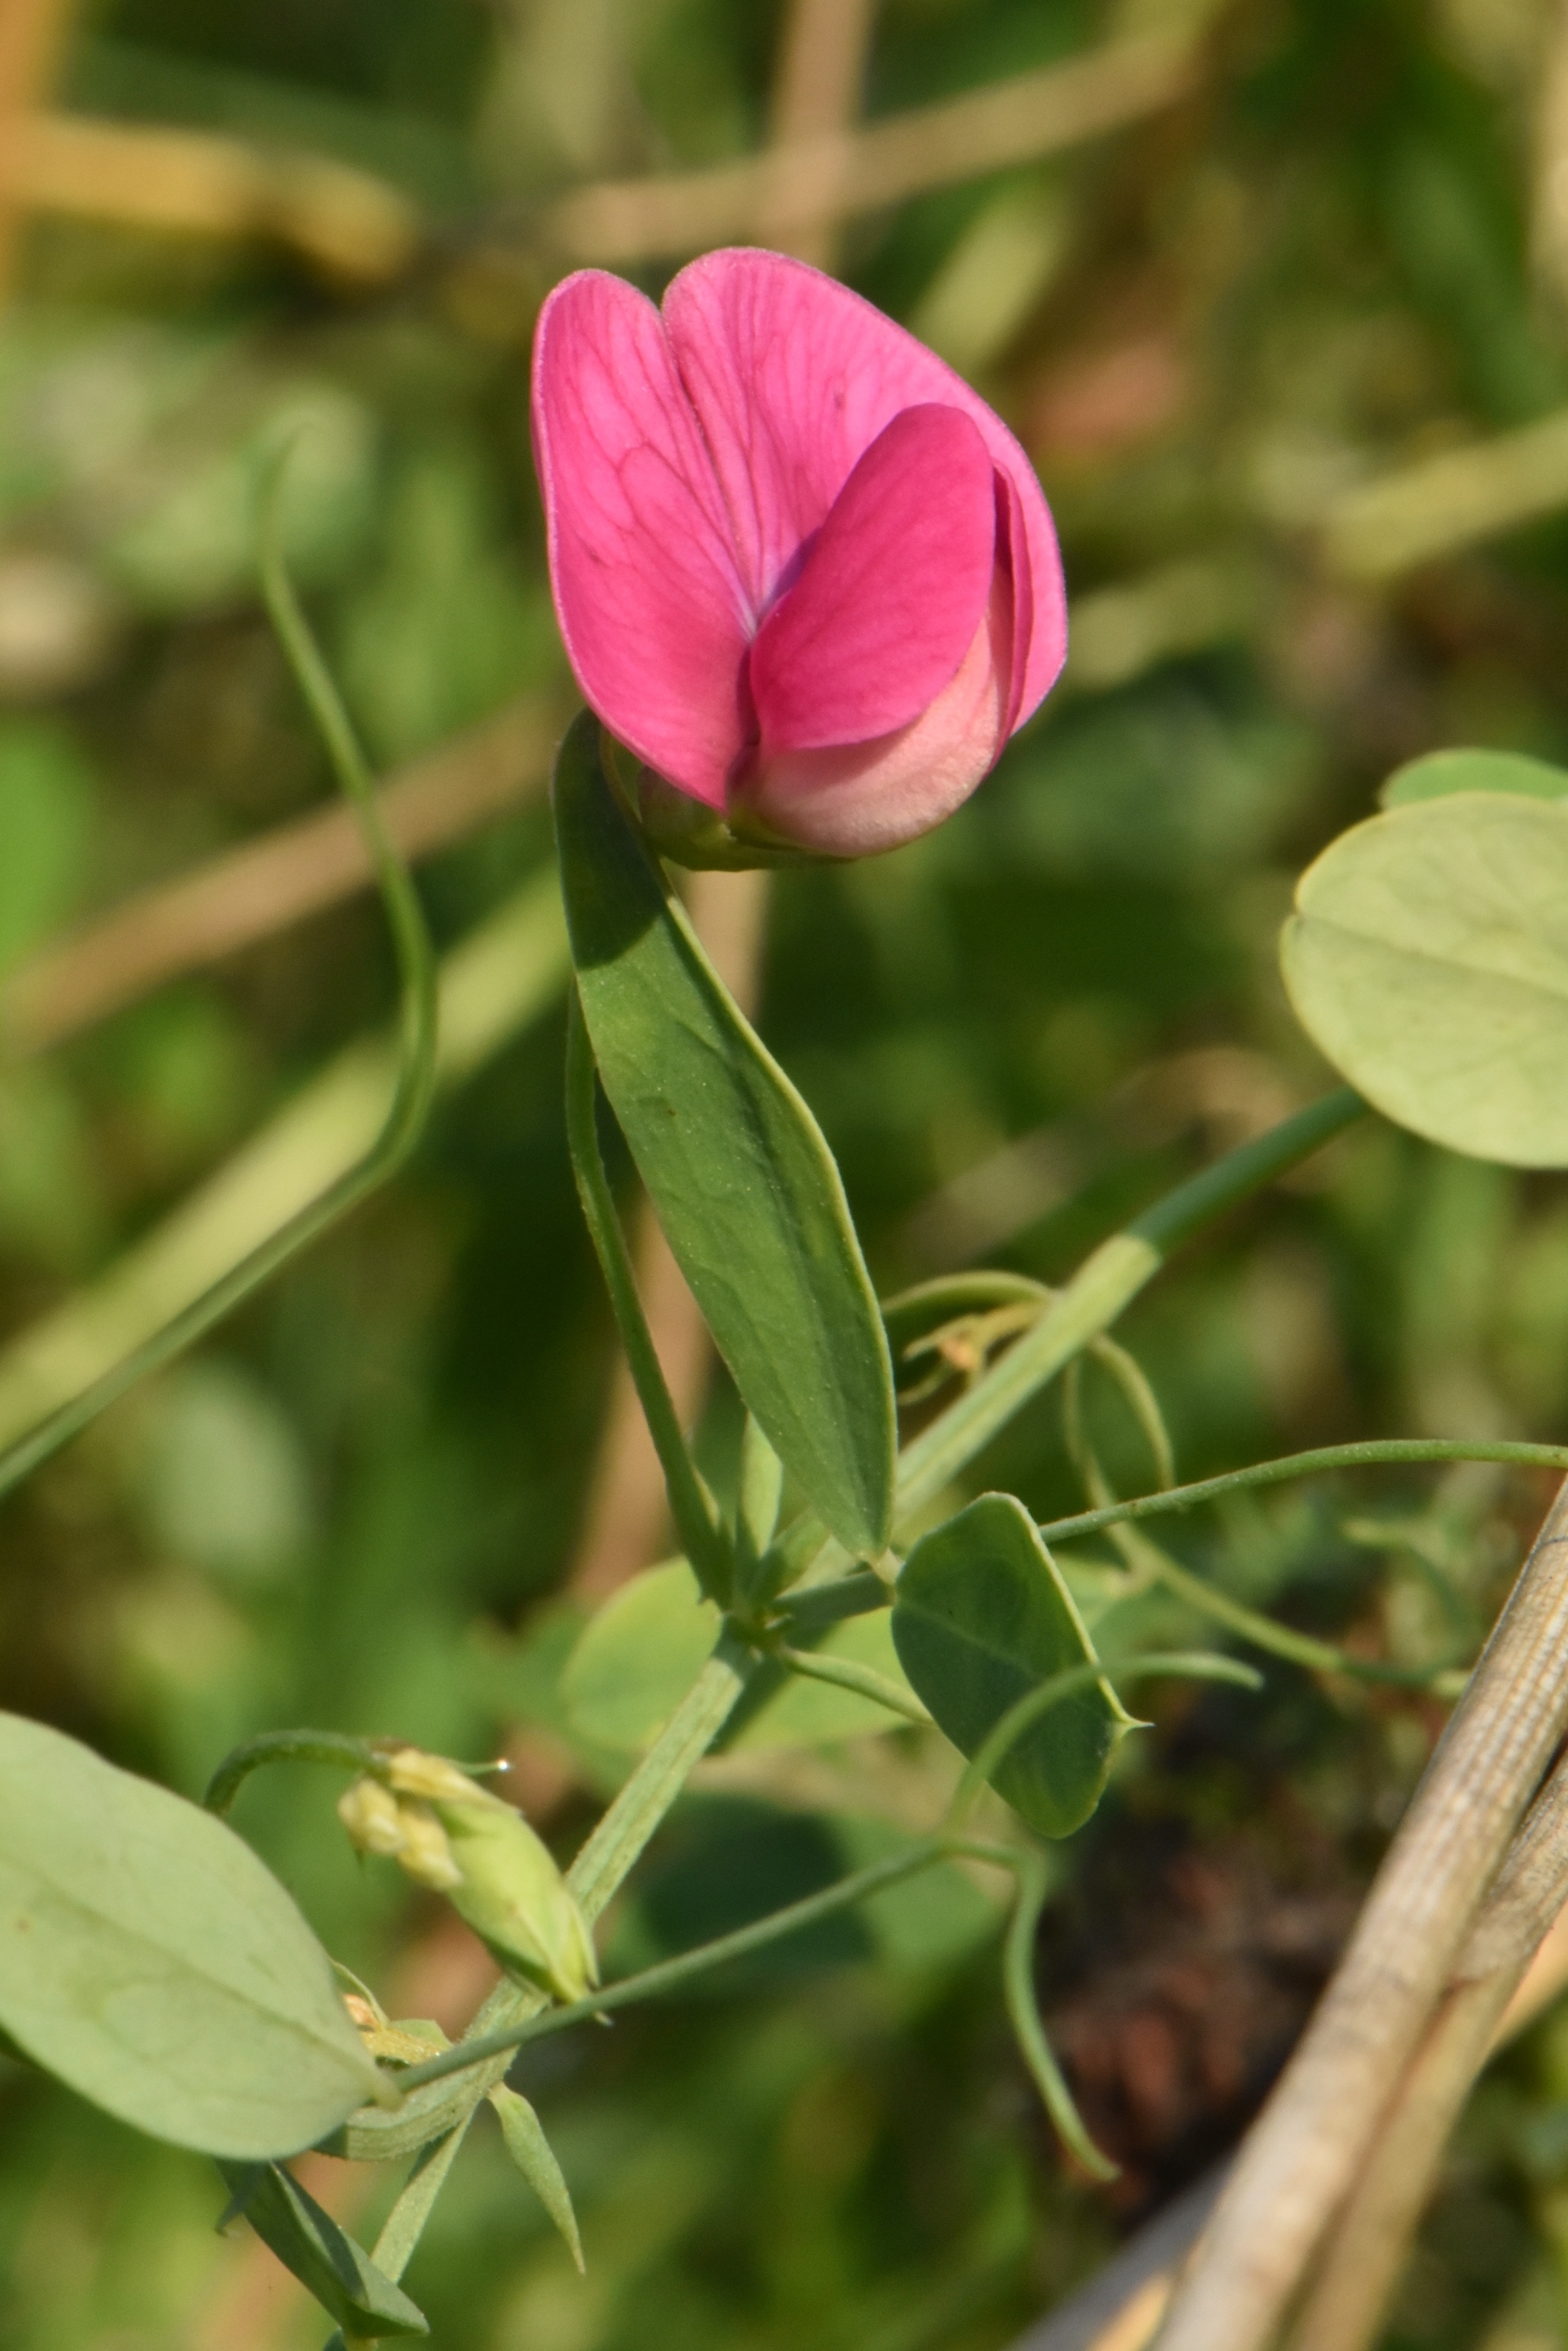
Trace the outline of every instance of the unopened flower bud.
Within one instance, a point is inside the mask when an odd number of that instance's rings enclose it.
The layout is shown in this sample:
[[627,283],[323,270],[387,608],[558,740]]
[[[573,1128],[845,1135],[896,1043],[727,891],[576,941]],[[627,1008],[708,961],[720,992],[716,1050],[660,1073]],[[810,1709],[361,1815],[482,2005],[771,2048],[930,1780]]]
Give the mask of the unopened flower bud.
[[340,1818],[352,1843],[361,1852],[385,1856],[400,1855],[405,1842],[405,1830],[398,1803],[391,1791],[376,1779],[365,1777],[354,1782],[339,1799],[337,1809]]
[[426,1801],[497,1805],[502,1802],[447,1760],[409,1745],[388,1750],[382,1755],[388,1782],[394,1793]]
[[545,1990],[565,2003],[582,1998],[598,1981],[597,1959],[584,1918],[547,1848],[517,1811],[491,1797],[481,1803],[441,1803],[437,1806],[462,1882],[451,1890],[452,1906],[508,1970]]
[[462,1883],[462,1869],[454,1855],[445,1829],[434,1812],[420,1802],[404,1802],[398,1807],[404,1837],[397,1856],[401,1867],[417,1882],[443,1893],[452,1894]]

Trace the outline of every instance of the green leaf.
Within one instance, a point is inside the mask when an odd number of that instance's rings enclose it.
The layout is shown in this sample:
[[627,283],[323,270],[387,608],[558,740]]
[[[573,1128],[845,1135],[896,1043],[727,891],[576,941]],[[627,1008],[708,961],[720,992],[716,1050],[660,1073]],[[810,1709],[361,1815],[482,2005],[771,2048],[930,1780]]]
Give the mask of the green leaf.
[[1384,810],[1423,802],[1461,792],[1486,792],[1553,800],[1568,795],[1568,772],[1522,754],[1493,750],[1452,749],[1425,755],[1401,767],[1387,780],[1377,796]]
[[[586,1627],[562,1672],[560,1693],[570,1729],[585,1740],[625,1753],[645,1750],[678,1705],[711,1653],[718,1634],[719,1612],[700,1592],[687,1562],[676,1560],[637,1574],[612,1596]],[[755,1747],[825,1744],[895,1726],[888,1709],[856,1693],[790,1677],[747,1725],[734,1744]],[[841,1622],[816,1645],[821,1653],[862,1664],[901,1684],[904,1674],[892,1643],[887,1610]]]
[[486,2094],[498,2115],[507,2148],[517,2167],[538,2198],[566,2243],[580,2273],[586,2269],[575,2213],[567,2182],[533,2106],[521,2095],[506,2085],[499,2085]]
[[1354,828],[1331,845],[1302,877],[1281,946],[1285,981],[1297,1014],[1322,1051],[1379,1111],[1427,1139],[1482,1158],[1526,1167],[1568,1165],[1568,807],[1514,795],[1469,792],[1392,810]]
[[223,2161],[218,2167],[231,2190],[231,2205],[225,2220],[241,2212],[257,2235],[334,2319],[349,2342],[428,2335],[428,2322],[415,2304],[365,2252],[285,2169],[273,2163],[247,2167]]
[[568,734],[558,762],[554,798],[564,897],[582,1009],[603,1086],[677,1259],[743,1397],[805,1499],[851,1552],[874,1555],[885,1548],[891,1522],[895,1427],[891,1371],[883,1331],[835,1164],[807,1105],[745,1021],[706,960],[678,904],[627,820],[601,765],[597,721],[585,713]]
[[99,2106],[154,2136],[218,2155],[245,2158],[291,2153],[315,2142],[383,2087],[343,2007],[326,1956],[289,1896],[245,1842],[219,1820],[168,1792],[110,1766],[77,1742],[28,1719],[0,1714],[0,2022],[35,2060]]
[[[1055,1677],[1098,1662],[1076,1606],[1032,1520],[1015,1499],[997,1494],[982,1497],[915,1544],[899,1577],[893,1614],[893,1638],[910,1683],[955,1746],[972,1759],[1010,1708]],[[1133,1722],[1104,1680],[1092,1680],[1066,1695],[1025,1730],[991,1775],[991,1783],[1029,1824],[1049,1837],[1066,1836],[1092,1814],[1104,1786],[1112,1753]]]

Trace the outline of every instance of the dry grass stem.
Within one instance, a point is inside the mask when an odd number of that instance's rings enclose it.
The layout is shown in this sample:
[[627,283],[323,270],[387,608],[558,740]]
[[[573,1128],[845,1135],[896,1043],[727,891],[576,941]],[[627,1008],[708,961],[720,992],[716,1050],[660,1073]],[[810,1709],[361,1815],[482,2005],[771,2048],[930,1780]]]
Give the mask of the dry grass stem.
[[0,299],[9,287],[22,216],[29,202],[23,160],[33,120],[47,92],[68,20],[69,0],[7,0],[0,9]]
[[758,238],[767,222],[775,235],[803,231],[831,219],[902,202],[917,193],[1043,157],[1160,112],[1196,88],[1199,68],[1192,46],[1163,37],[1118,42],[1077,59],[884,120],[859,131],[821,135],[789,149],[706,170],[585,187],[558,201],[543,217],[545,237],[572,260],[628,263],[695,252],[716,244]]
[[307,153],[274,152],[225,135],[54,113],[33,118],[18,136],[9,177],[19,206],[172,234],[236,239],[267,238],[289,247],[330,277],[352,283],[382,283],[402,273],[415,258],[424,239],[418,208],[386,182],[331,159]]
[[[840,219],[1060,152],[1160,112],[1196,88],[1199,66],[1191,42],[1147,36],[853,131],[810,123],[803,101],[789,142],[723,167],[581,186],[549,205],[536,222],[543,246],[570,262],[631,263],[694,253],[721,242],[764,240],[816,256],[819,237]],[[17,205],[174,234],[277,240],[341,280],[375,285],[403,274],[425,247],[428,228],[413,202],[387,183],[327,158],[268,151],[220,134],[55,114],[35,120],[14,149]],[[831,42],[804,50],[799,85],[814,108],[857,91],[859,74],[853,19],[868,0],[847,0]]]
[[786,21],[773,96],[769,137],[780,179],[779,207],[764,197],[758,229],[760,242],[827,269],[831,267],[837,242],[835,201],[821,219],[806,225],[793,224],[788,217],[791,152],[801,143],[843,133],[858,113],[876,0],[797,0]]
[[1343,1963],[1262,2116],[1245,2144],[1218,2210],[1158,2338],[1163,2351],[1264,2351],[1369,2149],[1386,2108],[1435,2014],[1487,1892],[1568,1720],[1568,1485],[1559,1494],[1382,1867]]
[[1559,307],[1568,306],[1568,0],[1556,0],[1551,11],[1540,76],[1535,127],[1536,152],[1531,227],[1532,261],[1539,282]]
[[[371,869],[358,822],[347,806],[334,805],[276,830],[117,907],[33,956],[0,986],[0,1040],[14,1055],[52,1048],[183,973],[213,964],[370,886]],[[559,711],[542,700],[524,699],[394,777],[384,788],[381,810],[391,838],[402,855],[413,861],[454,841],[544,787],[559,729]]]
[[1568,1896],[1568,1763],[1561,1761],[1528,1813],[1461,1956],[1452,1982],[1425,2043],[1384,2119],[1377,2139],[1354,2182],[1291,2339],[1291,2351],[1364,2351],[1375,2341],[1458,2116],[1495,2041],[1505,2011]]
[[1331,507],[1320,534],[1326,568],[1346,580],[1374,584],[1540,519],[1568,506],[1568,411],[1559,411],[1528,426],[1423,460],[1343,493]]
[[[1463,1950],[1437,2020],[1387,2116],[1348,2205],[1343,2235],[1332,2245],[1322,2280],[1340,2261],[1347,2235],[1354,2231],[1394,2283],[1406,2239],[1398,2233],[1386,2257],[1372,2227],[1362,2227],[1362,2197],[1381,2199],[1380,2227],[1406,2231],[1416,2220],[1448,2131],[1482,2063],[1533,2022],[1568,1986],[1568,1765],[1560,1764],[1527,1816]],[[1218,2199],[1230,2166],[1223,2163],[1137,2231],[1093,2279],[1014,2345],[1011,2351],[1146,2351],[1169,2304],[1178,2276]],[[1335,2351],[1351,2351],[1366,2337],[1349,2331],[1352,2313],[1342,2303],[1318,2338]],[[1406,2164],[1415,2177],[1402,2213],[1392,2199]],[[1291,2351],[1305,2351],[1305,2336],[1293,2338]],[[1319,2287],[1302,2317],[1317,2309]]]

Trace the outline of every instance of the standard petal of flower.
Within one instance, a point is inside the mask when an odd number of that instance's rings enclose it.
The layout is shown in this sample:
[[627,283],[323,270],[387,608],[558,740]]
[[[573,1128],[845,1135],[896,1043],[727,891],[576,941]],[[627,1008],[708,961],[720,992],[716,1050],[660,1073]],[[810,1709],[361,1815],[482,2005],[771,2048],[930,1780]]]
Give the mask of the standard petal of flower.
[[944,362],[877,309],[835,280],[789,257],[742,248],[711,253],[683,269],[666,291],[663,311],[670,344],[716,468],[743,579],[758,619],[766,611],[798,547],[822,523],[857,461],[899,411],[928,402],[957,408],[974,423],[1018,499],[1014,571],[1029,573],[1028,593],[1017,601],[1032,622],[1019,636],[1015,667],[1016,726],[1034,711],[1061,669],[1066,648],[1066,601],[1055,531],[1040,486],[1023,449],[987,404]]
[[568,654],[588,703],[623,742],[680,789],[716,808],[724,804],[726,781],[745,739],[737,696],[750,618],[713,471],[674,367],[657,310],[639,291],[607,273],[586,270],[555,288],[541,315],[535,341],[533,411],[537,461],[544,496],[552,585]]
[[975,424],[958,410],[926,404],[904,410],[882,432],[852,471],[793,583],[768,614],[752,647],[749,676],[765,761],[774,748],[816,748],[865,741],[911,724],[955,677],[987,607],[996,559],[997,506],[992,460]]
[[1005,741],[1006,664],[1011,629],[1011,601],[1006,579],[997,577],[988,607],[956,675],[913,724],[872,742],[819,750],[785,750],[767,759],[744,789],[743,800],[767,831],[807,849],[842,858],[872,855],[901,845],[940,823],[965,801],[994,764]]

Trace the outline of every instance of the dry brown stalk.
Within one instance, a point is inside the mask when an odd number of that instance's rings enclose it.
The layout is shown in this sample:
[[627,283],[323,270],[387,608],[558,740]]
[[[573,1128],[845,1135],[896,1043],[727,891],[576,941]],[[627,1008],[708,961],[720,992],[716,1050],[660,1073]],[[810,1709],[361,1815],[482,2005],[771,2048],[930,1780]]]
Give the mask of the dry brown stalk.
[[[1195,88],[1199,69],[1193,45],[1164,37],[1123,40],[1069,62],[887,119],[862,131],[797,128],[788,144],[707,171],[588,184],[554,202],[536,224],[543,245],[570,261],[629,262],[688,254],[727,240],[766,238],[787,250],[816,238],[841,218],[1067,149],[1161,111]],[[389,183],[326,158],[270,152],[224,135],[55,114],[35,120],[14,149],[18,204],[171,233],[223,238],[273,237],[344,281],[376,284],[402,274],[426,246],[426,227],[413,204]],[[831,47],[812,54],[812,79],[852,93],[858,79],[848,22],[837,24]],[[865,1],[843,0],[847,20]]]
[[267,237],[291,248],[331,277],[351,283],[379,284],[405,271],[423,246],[423,229],[417,207],[387,183],[337,161],[308,153],[272,152],[225,135],[52,113],[35,117],[18,131],[9,177],[18,203],[32,209],[175,234],[241,239]]
[[21,218],[30,199],[22,184],[22,159],[26,135],[50,86],[68,19],[69,0],[6,0],[0,11],[0,298],[9,287]]
[[690,253],[716,244],[758,238],[768,223],[775,233],[804,231],[824,222],[905,201],[917,193],[1040,158],[1139,120],[1173,104],[1196,88],[1200,68],[1193,46],[1186,40],[1148,37],[1112,44],[1081,57],[890,118],[856,131],[826,133],[777,152],[694,172],[607,183],[577,190],[552,204],[540,222],[546,240],[574,261],[633,262]]
[[1162,2351],[1265,2351],[1374,2141],[1384,2116],[1437,2010],[1479,1911],[1568,1720],[1568,1483],[1560,1491],[1385,1859],[1341,1966],[1262,2116],[1245,2143],[1219,2205],[1157,2339]]
[[789,156],[800,142],[841,134],[858,113],[876,0],[798,0],[786,23],[773,95],[768,162],[781,172],[779,204],[765,196],[757,227],[759,242],[830,269],[837,244],[836,202],[816,221],[800,225],[789,218]]
[[1558,410],[1529,425],[1448,451],[1375,477],[1344,492],[1331,504],[1320,533],[1320,549],[1328,569],[1346,580],[1375,584],[1549,516],[1568,505],[1568,411]]
[[1568,1762],[1561,1761],[1528,1813],[1467,1944],[1451,1984],[1425,2042],[1382,2123],[1376,2141],[1354,2181],[1291,2340],[1292,2351],[1364,2351],[1375,2341],[1456,2122],[1499,2033],[1506,2011],[1568,1896]]
[[1535,172],[1531,226],[1532,260],[1539,279],[1560,307],[1568,301],[1568,4],[1558,0],[1551,12],[1539,73],[1535,119]]
[[[1432,2093],[1440,2080],[1468,2087],[1482,2062],[1518,2036],[1568,1989],[1568,1907],[1561,1907],[1568,1853],[1565,1768],[1561,1762],[1523,1824],[1470,1936],[1435,2028],[1386,2120],[1376,2148],[1351,2197],[1346,2227],[1356,2228],[1361,2199],[1375,2167],[1396,2179],[1408,2158],[1425,2187],[1458,2109],[1450,2103],[1440,2110]],[[1092,2281],[1016,2343],[1012,2351],[1146,2351],[1172,2297],[1177,2277],[1214,2207],[1231,2166],[1218,2167],[1138,2231]],[[1536,1946],[1511,1995],[1500,1999],[1531,1942]],[[1358,2336],[1325,2335],[1336,2351],[1353,2351]],[[1479,2030],[1485,2011],[1495,2018],[1489,2035]],[[1339,2257],[1338,2241],[1328,2253],[1330,2264]],[[1417,2083],[1416,2069],[1427,2070],[1427,2085]]]
[[[0,1041],[15,1055],[53,1047],[184,972],[204,967],[368,886],[372,873],[357,820],[347,806],[336,805],[282,826],[98,917],[21,965],[0,987]],[[381,810],[390,836],[403,856],[416,860],[455,840],[544,786],[559,728],[559,709],[540,698],[526,698],[398,774],[383,789]]]

